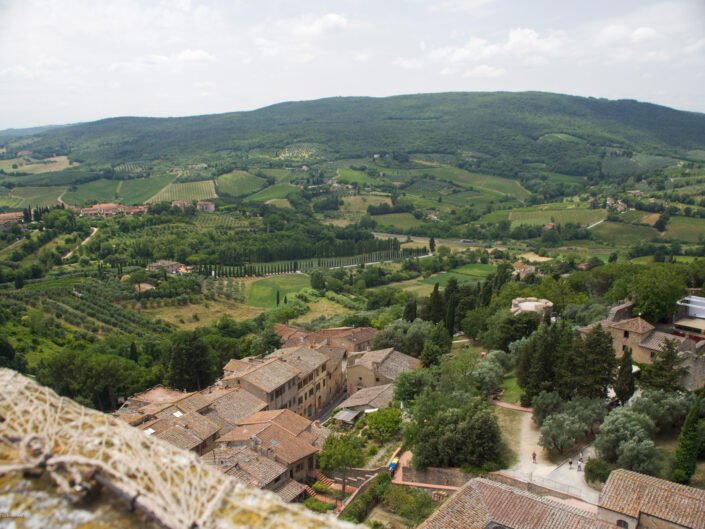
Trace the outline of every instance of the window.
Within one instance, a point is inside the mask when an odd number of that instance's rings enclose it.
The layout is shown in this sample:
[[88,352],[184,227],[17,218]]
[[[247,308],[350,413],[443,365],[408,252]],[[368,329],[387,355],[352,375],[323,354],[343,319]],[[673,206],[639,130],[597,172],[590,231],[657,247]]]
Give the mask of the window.
[[625,338],[629,338],[629,331],[627,331],[625,330],[623,334],[624,339]]
[[622,529],[629,529],[628,521],[622,520],[621,519],[617,521],[617,527],[621,528]]
[[183,416],[184,414],[180,411],[178,410],[172,413],[173,416],[178,418]]

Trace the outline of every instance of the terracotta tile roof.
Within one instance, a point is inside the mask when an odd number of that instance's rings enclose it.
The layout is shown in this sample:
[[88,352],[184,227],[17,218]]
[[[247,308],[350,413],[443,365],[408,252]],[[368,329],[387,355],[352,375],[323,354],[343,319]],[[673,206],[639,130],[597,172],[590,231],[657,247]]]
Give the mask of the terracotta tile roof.
[[209,405],[209,401],[206,397],[199,393],[196,393],[191,395],[176,402],[175,404],[181,411],[185,412],[197,411],[202,409]]
[[675,341],[679,348],[688,340],[686,337],[670,334],[659,331],[654,331],[648,335],[641,341],[640,345],[645,348],[655,351],[662,351],[668,340]]
[[332,361],[334,365],[341,363],[347,352],[346,348],[340,347],[334,347],[326,345],[321,345],[316,348],[316,350],[325,355]]
[[185,392],[165,387],[161,385],[157,385],[141,393],[134,395],[128,399],[128,402],[133,401],[137,403],[149,404],[160,403],[170,403],[181,399],[192,394]]
[[287,430],[272,423],[241,425],[217,440],[220,443],[249,443],[253,437],[258,440],[258,449],[266,452],[270,450],[273,457],[282,464],[289,465],[316,453],[318,449],[311,444],[293,434]]
[[287,409],[277,410],[261,411],[251,415],[239,423],[241,425],[271,423],[275,424],[285,429],[294,435],[298,435],[302,432],[310,428],[313,422]]
[[393,399],[394,388],[393,384],[384,384],[386,385],[376,386],[359,390],[350,397],[341,403],[338,407],[343,409],[348,408],[386,408]]
[[267,424],[253,424],[251,425],[239,426],[227,433],[221,436],[217,439],[218,443],[236,443],[247,442],[269,426]]
[[654,326],[650,324],[646,321],[639,317],[629,319],[617,322],[612,322],[611,327],[625,331],[634,332],[639,334],[643,334],[654,330]]
[[279,323],[274,323],[274,329],[275,333],[280,336],[280,338],[284,341],[288,340],[290,336],[298,332],[304,331],[301,328],[293,326],[283,324]]
[[295,367],[277,359],[272,359],[263,363],[251,371],[241,376],[241,378],[266,392],[271,392],[278,388],[287,382],[295,378],[300,374],[300,370]]
[[219,448],[201,456],[201,460],[205,463],[216,466],[225,473],[236,477],[259,488],[264,488],[274,481],[277,477],[281,476],[287,472],[287,468],[279,463],[244,446],[239,447]]
[[186,450],[192,450],[201,444],[203,440],[196,436],[193,431],[187,429],[180,425],[176,425],[160,433],[154,434],[154,436],[168,442],[173,445]]
[[404,372],[411,371],[420,367],[420,361],[410,356],[397,351],[392,348],[366,352],[360,356],[356,357],[354,365],[359,365],[373,371],[376,364],[379,373],[393,380],[400,374]]
[[334,338],[337,339],[348,340],[354,343],[363,343],[371,341],[377,333],[376,329],[369,327],[347,327],[323,329],[313,332],[309,332],[297,327],[287,326],[275,327],[275,331],[283,339],[285,347],[293,347],[299,345],[309,344],[314,346],[319,345],[329,345],[327,341]]
[[477,478],[470,481],[444,504],[427,520],[418,529],[485,529],[493,522],[507,528],[518,529],[616,529],[613,525],[596,520],[595,515],[586,511],[500,483],[481,478]]
[[596,326],[601,325],[604,330],[608,330],[613,322],[609,319],[605,319],[599,321],[580,328],[579,331],[582,333],[588,333],[596,327]]
[[291,502],[301,495],[305,491],[305,486],[291,479],[287,479],[275,487],[272,491],[279,496],[284,502]]
[[618,469],[611,473],[601,494],[599,503],[600,507],[636,518],[643,513],[686,527],[705,527],[705,490],[697,489],[622,469]]
[[276,358],[294,367],[300,371],[303,378],[320,367],[329,360],[326,355],[308,347],[294,347],[276,350],[266,358]]
[[264,410],[267,406],[267,403],[241,388],[233,388],[212,401],[208,409],[201,412],[203,415],[216,422],[221,426],[223,433],[230,430],[246,418],[254,413]]

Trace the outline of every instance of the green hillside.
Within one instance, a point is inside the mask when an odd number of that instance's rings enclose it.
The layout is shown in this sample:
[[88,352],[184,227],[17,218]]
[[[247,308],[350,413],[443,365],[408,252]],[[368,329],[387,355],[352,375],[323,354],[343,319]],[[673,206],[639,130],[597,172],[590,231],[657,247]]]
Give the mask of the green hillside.
[[[651,151],[655,154],[673,153],[682,155],[705,147],[705,115],[628,100],[613,101],[544,93],[451,93],[397,96],[385,98],[349,97],[282,103],[254,111],[179,118],[116,118],[54,129],[35,136],[29,148],[26,136],[21,143],[35,152],[71,154],[73,158],[87,162],[118,162],[127,160],[188,159],[210,153],[236,152],[256,150],[267,153],[285,152],[288,157],[301,159],[360,157],[383,151],[460,154],[475,168],[498,174],[512,174],[529,163],[545,163],[548,169],[568,174],[598,174],[601,161],[599,149],[609,146]],[[575,137],[580,141],[545,141],[549,138]]]

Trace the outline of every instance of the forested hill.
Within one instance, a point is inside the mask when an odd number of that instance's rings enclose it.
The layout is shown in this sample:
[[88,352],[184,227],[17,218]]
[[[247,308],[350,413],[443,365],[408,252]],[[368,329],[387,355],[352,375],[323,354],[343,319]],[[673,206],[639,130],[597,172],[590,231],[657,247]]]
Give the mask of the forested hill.
[[439,153],[500,160],[501,172],[510,172],[533,159],[540,160],[557,150],[576,164],[574,173],[580,174],[580,163],[590,161],[606,146],[687,157],[687,151],[705,149],[705,115],[629,100],[614,101],[535,92],[521,93],[455,93],[408,95],[383,98],[345,97],[279,104],[253,111],[179,118],[114,118],[51,130],[38,135],[31,148],[36,152],[70,154],[73,158],[88,162],[117,162],[127,160],[181,159],[210,152],[276,151],[296,144],[312,144],[317,155],[326,158],[341,158],[367,156],[380,151]]

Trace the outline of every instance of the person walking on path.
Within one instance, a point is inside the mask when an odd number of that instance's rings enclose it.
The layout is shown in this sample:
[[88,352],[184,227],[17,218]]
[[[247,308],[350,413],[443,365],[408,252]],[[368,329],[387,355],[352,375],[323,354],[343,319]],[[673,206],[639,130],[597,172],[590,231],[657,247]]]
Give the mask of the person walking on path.
[[572,470],[572,462],[573,464],[572,458],[569,458],[569,462],[568,460],[569,466],[569,470]]
[[537,457],[536,452],[533,452],[532,455],[532,460],[535,465],[537,461],[536,462]]
[[582,465],[580,461],[577,464],[577,471],[580,472],[582,471]]

